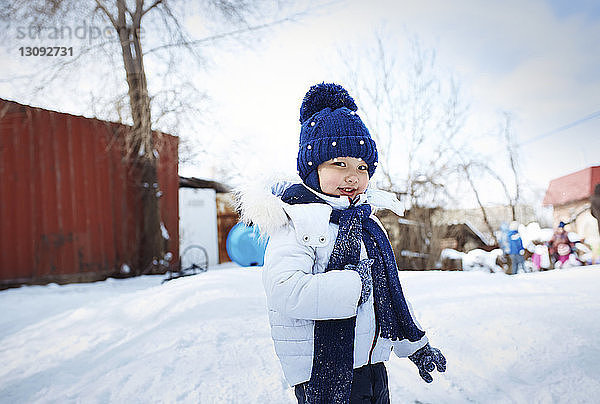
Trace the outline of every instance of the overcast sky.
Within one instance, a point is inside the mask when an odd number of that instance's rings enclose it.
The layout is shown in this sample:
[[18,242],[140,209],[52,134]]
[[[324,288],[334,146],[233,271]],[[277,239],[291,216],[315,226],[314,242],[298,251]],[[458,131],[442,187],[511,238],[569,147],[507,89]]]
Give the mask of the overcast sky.
[[[232,165],[264,170],[267,163],[284,172],[294,173],[299,126],[298,111],[302,97],[310,86],[321,81],[334,81],[346,85],[338,51],[351,46],[356,50],[371,43],[374,31],[384,26],[392,42],[396,42],[400,60],[409,35],[418,36],[425,47],[437,50],[437,68],[455,76],[461,85],[465,102],[469,104],[470,118],[465,128],[471,133],[483,156],[498,157],[498,144],[484,136],[499,125],[502,111],[511,112],[523,173],[533,186],[543,190],[551,179],[600,163],[600,2],[593,0],[509,0],[500,2],[467,0],[379,1],[332,1],[297,20],[273,28],[248,50],[242,44],[211,53],[213,59],[208,71],[189,71],[190,76],[210,97],[203,123],[195,130],[202,133],[179,133],[183,137],[195,137],[209,148],[193,166],[183,165],[179,172],[184,175],[209,176],[214,172],[211,167]],[[17,89],[0,79],[0,97],[67,112],[89,116],[90,110],[68,94],[58,94],[37,99],[23,97],[23,88]],[[13,75],[27,59],[15,57],[15,49],[0,63],[0,69]],[[203,35],[198,19],[192,15],[184,22],[193,34]],[[99,66],[87,66],[89,74]]]
[[[551,179],[600,163],[600,12],[600,3],[593,1],[507,1],[499,2],[464,0],[450,1],[415,1],[335,2],[298,22],[277,29],[250,53],[222,54],[218,70],[213,72],[211,90],[223,130],[230,133],[240,133],[242,138],[251,139],[248,153],[258,154],[267,150],[280,151],[271,160],[293,171],[298,131],[298,110],[302,97],[310,85],[323,81],[339,81],[344,78],[338,64],[338,50],[351,44],[359,47],[369,42],[374,31],[383,25],[401,45],[409,34],[417,35],[426,47],[434,48],[438,54],[437,65],[456,75],[470,106],[471,118],[468,129],[476,135],[478,129],[485,131],[498,125],[502,110],[513,114],[513,127],[524,173],[537,187],[545,188]],[[496,145],[482,142],[482,154],[497,155]],[[595,117],[567,129],[550,134],[560,128],[589,116],[597,112]]]

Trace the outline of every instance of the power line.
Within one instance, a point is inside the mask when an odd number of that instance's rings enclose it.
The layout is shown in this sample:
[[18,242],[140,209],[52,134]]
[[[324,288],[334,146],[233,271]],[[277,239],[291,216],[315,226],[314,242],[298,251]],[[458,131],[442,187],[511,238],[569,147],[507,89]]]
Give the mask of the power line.
[[595,118],[600,117],[600,111],[597,111],[575,121],[555,129],[549,132],[544,133],[522,142],[517,145],[521,146],[541,139],[555,134],[571,128],[575,126],[579,125],[587,121]]

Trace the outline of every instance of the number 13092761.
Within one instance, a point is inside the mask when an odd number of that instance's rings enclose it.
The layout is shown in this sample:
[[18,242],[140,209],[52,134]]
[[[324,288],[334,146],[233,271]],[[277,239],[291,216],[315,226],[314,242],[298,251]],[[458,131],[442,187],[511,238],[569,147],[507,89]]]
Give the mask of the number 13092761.
[[47,46],[49,47],[21,47],[18,49],[21,56],[73,56],[73,47],[58,47],[60,46],[53,47]]

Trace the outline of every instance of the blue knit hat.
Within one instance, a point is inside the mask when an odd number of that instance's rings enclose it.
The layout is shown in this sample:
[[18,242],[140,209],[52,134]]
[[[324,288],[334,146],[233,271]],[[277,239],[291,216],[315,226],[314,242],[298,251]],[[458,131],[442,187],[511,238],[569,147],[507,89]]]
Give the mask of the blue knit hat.
[[315,190],[320,191],[317,168],[321,163],[337,157],[351,157],[360,158],[367,163],[369,178],[373,175],[377,164],[378,156],[375,142],[371,138],[370,133],[356,112],[358,108],[353,99],[342,86],[331,83],[321,83],[311,87],[304,97],[300,110],[300,117],[301,127],[297,165],[298,173],[304,183]]

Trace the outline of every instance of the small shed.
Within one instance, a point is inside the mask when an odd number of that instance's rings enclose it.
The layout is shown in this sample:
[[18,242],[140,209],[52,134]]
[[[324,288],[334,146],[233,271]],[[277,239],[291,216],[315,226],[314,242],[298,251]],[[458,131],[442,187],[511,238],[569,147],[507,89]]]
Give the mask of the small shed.
[[386,230],[392,246],[394,250],[396,260],[399,270],[425,270],[434,268],[431,252],[431,241],[432,231],[430,219],[432,210],[424,208],[415,208],[405,212],[405,217],[399,217],[390,210],[381,210],[376,213]]
[[[140,192],[141,185],[134,163],[125,153],[125,134],[131,130],[129,126],[38,108],[0,99],[0,287],[53,282],[59,283],[100,280],[120,273],[122,267],[136,265],[140,249],[142,214]],[[154,132],[158,155],[158,177],[163,236],[167,234],[166,247],[173,255],[172,265],[177,265],[179,256],[178,201],[178,138],[167,134]]]
[[213,265],[230,260],[226,252],[226,239],[230,229],[237,223],[238,217],[234,210],[223,201],[227,201],[231,188],[219,182],[192,177],[185,177],[179,176],[180,238],[180,250],[183,254],[186,248],[192,245],[199,245],[207,251],[209,265]]
[[488,251],[494,248],[493,243],[490,242],[485,235],[472,225],[469,221],[466,221],[461,223],[458,222],[440,226],[436,229],[440,239],[440,246],[442,249],[449,248],[463,252],[468,252],[474,249],[482,249]]

